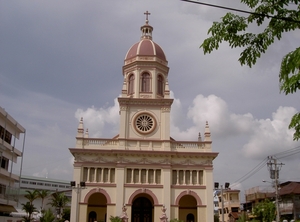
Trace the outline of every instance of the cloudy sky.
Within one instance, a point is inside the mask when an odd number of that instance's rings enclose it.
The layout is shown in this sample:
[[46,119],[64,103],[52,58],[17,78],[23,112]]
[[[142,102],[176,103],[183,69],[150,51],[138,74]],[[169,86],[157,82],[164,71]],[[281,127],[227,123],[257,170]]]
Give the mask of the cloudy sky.
[[[252,69],[240,66],[238,59],[241,49],[230,49],[226,43],[222,44],[219,50],[205,56],[199,47],[207,35],[208,28],[224,14],[226,10],[188,3],[178,0],[114,0],[93,0],[9,1],[0,0],[0,28],[1,32],[0,45],[0,105],[26,128],[26,135],[23,165],[23,174],[57,179],[72,180],[72,157],[68,149],[74,147],[77,128],[80,117],[84,117],[84,126],[89,129],[90,136],[110,138],[118,134],[118,104],[116,99],[120,95],[123,81],[122,68],[126,51],[140,39],[140,28],[145,22],[144,12],[148,10],[151,14],[149,18],[150,24],[154,27],[153,40],[163,48],[169,63],[169,83],[173,98],[171,136],[178,140],[196,140],[199,132],[204,133],[205,121],[209,121],[213,142],[213,151],[220,153],[214,162],[214,180],[221,183],[229,182],[242,191],[254,186],[265,186],[261,180],[270,180],[265,161],[267,157],[293,149],[299,150],[300,143],[292,140],[293,131],[287,130],[291,116],[300,110],[299,93],[286,96],[279,92],[278,73],[281,60],[284,55],[298,46],[300,35],[299,31],[284,34],[282,40],[276,42]],[[280,172],[280,181],[293,180],[300,181],[300,171],[299,152],[289,156],[278,160],[284,164]],[[246,9],[243,5],[239,5],[233,0],[211,0],[210,4],[220,4],[224,6]],[[14,165],[14,170],[18,169],[19,165]]]

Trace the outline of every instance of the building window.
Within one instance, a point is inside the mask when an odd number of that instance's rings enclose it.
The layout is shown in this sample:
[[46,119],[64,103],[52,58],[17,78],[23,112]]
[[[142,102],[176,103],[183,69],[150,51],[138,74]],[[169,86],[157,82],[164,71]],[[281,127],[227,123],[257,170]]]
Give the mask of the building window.
[[143,169],[141,171],[141,182],[142,184],[146,183],[146,171],[147,170]]
[[160,74],[158,77],[157,86],[157,91],[158,95],[163,95],[164,89],[164,83],[163,78]]
[[0,158],[1,162],[1,168],[6,169],[4,170],[8,170],[8,166],[9,160],[6,158],[2,156],[1,160]]
[[6,130],[1,126],[0,127],[0,138],[3,139],[4,139],[4,141],[10,144],[11,144],[12,134]]
[[199,176],[198,180],[200,185],[203,185],[204,184],[203,175],[203,170],[200,170],[199,172]]
[[103,182],[109,182],[108,179],[109,179],[108,176],[109,171],[108,168],[104,168],[103,177]]
[[154,171],[155,170],[152,169],[148,170],[148,182],[149,184],[153,184],[154,182]]
[[90,168],[90,170],[89,181],[93,182],[94,180],[95,172],[95,168]]
[[154,170],[156,169],[127,169],[126,174],[126,183],[141,184],[161,184],[161,171],[160,169]]
[[116,169],[112,168],[110,170],[110,181],[111,183],[115,183],[115,170]]
[[204,184],[203,177],[203,170],[198,170],[200,171],[194,170],[173,170],[172,175],[172,184],[175,185],[202,185]]
[[84,167],[83,172],[83,181],[87,181],[88,177],[88,168],[86,167]]
[[128,86],[128,93],[129,95],[134,93],[134,82],[135,78],[133,74],[132,73],[129,77]]
[[152,91],[150,89],[150,75],[149,73],[145,73],[143,74],[142,74],[141,89],[142,92],[148,92]]

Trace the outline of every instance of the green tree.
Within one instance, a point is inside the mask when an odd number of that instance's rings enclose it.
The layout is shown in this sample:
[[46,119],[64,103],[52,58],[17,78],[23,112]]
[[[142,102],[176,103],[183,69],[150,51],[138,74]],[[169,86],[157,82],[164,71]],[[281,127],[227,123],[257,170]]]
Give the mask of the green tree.
[[113,217],[115,216],[110,216],[110,221],[113,222],[122,222],[122,219],[119,217],[117,216]]
[[26,222],[30,222],[32,219],[32,213],[36,211],[36,209],[32,203],[28,202],[25,203],[27,204],[22,204],[22,208],[27,214],[27,216],[23,217],[23,221]]
[[57,213],[59,219],[62,219],[63,213],[63,211],[65,207],[70,201],[70,199],[64,194],[66,193],[59,193],[57,192],[52,194],[49,204],[56,209]]
[[32,213],[37,210],[36,209],[34,205],[33,206],[33,202],[36,198],[37,200],[38,195],[36,190],[32,191],[28,190],[26,190],[27,195],[26,193],[24,196],[27,200],[28,198],[28,202],[26,204],[22,204],[22,209],[29,215],[26,217],[24,217],[24,221],[31,221],[32,219]]
[[219,222],[220,220],[219,219],[219,215],[218,214],[214,214],[214,222]]
[[70,208],[67,208],[63,210],[63,218],[62,216],[63,221],[67,221],[65,220],[70,221],[70,215],[71,211]]
[[247,215],[244,211],[239,217],[237,221],[235,222],[244,222],[249,221],[247,219]]
[[275,215],[276,209],[276,207],[274,203],[269,201],[267,198],[265,201],[259,203],[255,206],[253,210],[253,214],[261,221],[268,222],[272,222],[274,219],[275,221],[276,213]]
[[50,208],[46,210],[45,211],[43,215],[40,219],[40,222],[53,222],[55,219],[55,217]]
[[28,190],[26,190],[27,195],[26,193],[24,196],[26,198],[27,198],[30,204],[33,204],[33,201],[38,198],[38,194],[37,190],[32,191]]
[[[265,53],[269,46],[274,43],[274,40],[280,40],[283,33],[295,30],[300,28],[300,0],[241,0],[242,3],[247,5],[252,11],[252,13],[245,16],[236,15],[229,12],[222,17],[220,22],[214,22],[208,32],[211,36],[204,40],[201,46],[205,54],[218,49],[221,42],[228,42],[231,48],[242,47],[243,49],[240,55],[239,61],[241,65],[247,65],[251,68],[260,57],[262,53]],[[300,89],[300,46],[283,57],[279,73],[280,91],[286,94],[296,93],[295,92]],[[293,116],[289,126],[290,129],[295,129],[294,140],[300,140],[300,113],[298,113]],[[249,32],[249,26],[254,23],[265,28],[262,32],[256,33]]]
[[41,212],[43,212],[44,206],[44,200],[50,195],[50,191],[46,190],[40,190],[38,191],[37,192],[37,197],[40,198],[41,198],[41,203],[42,201],[41,206]]

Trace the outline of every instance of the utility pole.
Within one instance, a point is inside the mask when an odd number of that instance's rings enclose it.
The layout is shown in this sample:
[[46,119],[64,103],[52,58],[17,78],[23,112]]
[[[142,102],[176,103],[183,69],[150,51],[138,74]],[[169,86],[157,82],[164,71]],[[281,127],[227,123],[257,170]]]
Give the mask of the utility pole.
[[278,188],[279,171],[284,164],[282,163],[277,163],[277,159],[271,156],[268,156],[268,160],[269,160],[267,164],[268,168],[270,172],[270,177],[273,181],[274,180],[275,189],[276,207],[276,222],[280,222],[280,216],[279,201],[279,197],[278,193],[279,187]]
[[224,222],[224,204],[223,189],[223,185],[221,185],[221,200],[222,214],[222,222]]

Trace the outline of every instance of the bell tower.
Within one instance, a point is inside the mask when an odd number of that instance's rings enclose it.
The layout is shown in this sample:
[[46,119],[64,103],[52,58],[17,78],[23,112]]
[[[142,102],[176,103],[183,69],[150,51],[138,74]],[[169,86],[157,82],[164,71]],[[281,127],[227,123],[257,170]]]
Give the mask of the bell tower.
[[120,129],[119,140],[138,139],[145,139],[170,140],[170,110],[173,99],[170,99],[170,92],[168,82],[168,74],[169,70],[168,63],[164,52],[161,47],[152,40],[153,27],[149,25],[148,17],[150,13],[145,11],[146,19],[145,23],[141,28],[141,34],[140,41],[134,44],[128,51],[125,57],[123,69],[123,76],[124,78],[121,97],[118,98],[120,106]]

